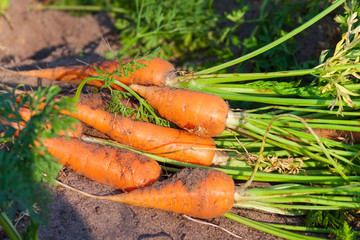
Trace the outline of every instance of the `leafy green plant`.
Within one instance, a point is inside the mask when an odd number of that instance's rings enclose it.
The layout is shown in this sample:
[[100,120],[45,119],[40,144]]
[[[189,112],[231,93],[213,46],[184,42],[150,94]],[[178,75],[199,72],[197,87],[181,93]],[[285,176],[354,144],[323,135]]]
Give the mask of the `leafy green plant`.
[[[59,87],[55,86],[39,89],[32,94],[34,95],[16,93],[16,90],[12,91],[6,90],[0,96],[0,109],[1,123],[0,125],[2,148],[0,155],[0,224],[9,236],[18,236],[14,239],[19,239],[19,235],[9,220],[14,217],[15,213],[19,211],[28,211],[35,227],[36,223],[45,224],[49,211],[46,204],[50,202],[50,193],[44,184],[54,185],[54,178],[60,169],[60,165],[53,160],[53,158],[39,140],[58,136],[58,131],[67,129],[76,120],[59,114],[61,110],[66,109],[71,111],[72,98],[63,98],[59,101],[55,101],[55,97],[60,91]],[[15,129],[11,124],[19,125],[23,121],[17,110],[24,105],[29,106],[30,110],[35,112],[31,119],[26,122],[26,126],[18,132],[18,136],[14,138]],[[37,110],[40,104],[45,106],[42,111]],[[34,235],[37,231],[31,231]],[[46,127],[49,123],[51,128]],[[20,102],[17,101],[21,98]]]
[[77,0],[59,1],[53,0],[52,2],[61,6],[50,6],[47,8],[83,11],[92,10],[96,11],[105,10],[111,12],[116,18],[114,25],[118,31],[120,36],[120,50],[113,52],[108,52],[107,58],[114,58],[118,56],[131,57],[140,53],[148,52],[160,47],[159,53],[159,57],[171,60],[184,66],[183,68],[193,70],[196,66],[195,61],[206,62],[206,58],[211,56],[214,57],[223,50],[221,36],[215,29],[219,16],[215,14],[212,8],[212,0],[206,0],[184,1],[180,0],[168,1],[143,0],[129,1],[91,1]]
[[342,17],[339,16],[335,19],[340,23],[342,27],[346,27],[347,31],[343,34],[342,38],[338,43],[334,51],[333,56],[327,58],[325,62],[317,67],[324,67],[318,81],[327,83],[323,90],[323,92],[335,90],[335,99],[331,105],[332,110],[338,102],[338,113],[341,114],[343,109],[344,102],[351,107],[355,106],[350,96],[360,96],[360,95],[349,90],[344,85],[346,84],[357,83],[360,78],[358,69],[354,68],[334,69],[338,65],[342,66],[358,64],[360,60],[359,56],[360,44],[360,25],[358,19],[358,12],[353,12],[354,8],[358,10],[358,3],[353,3],[353,9],[351,9],[346,5],[347,14],[348,16],[346,20]]
[[[283,36],[291,29],[302,24],[321,11],[321,8],[325,8],[329,5],[328,1],[321,0],[313,1],[278,1],[270,1],[266,0],[262,2],[259,11],[259,17],[255,19],[244,20],[244,25],[249,24],[256,24],[250,35],[241,41],[243,44],[235,44],[235,51],[239,51],[241,53],[235,55],[242,55],[260,48],[274,41]],[[297,57],[298,54],[305,50],[298,47],[298,42],[292,38],[275,49],[272,49],[257,57],[250,62],[238,66],[237,72],[242,72],[250,67],[253,72],[273,71],[277,71],[285,69],[298,69],[302,67],[310,65],[314,66],[316,63],[314,57],[306,61],[299,61]],[[306,37],[308,31],[304,30],[299,37]]]

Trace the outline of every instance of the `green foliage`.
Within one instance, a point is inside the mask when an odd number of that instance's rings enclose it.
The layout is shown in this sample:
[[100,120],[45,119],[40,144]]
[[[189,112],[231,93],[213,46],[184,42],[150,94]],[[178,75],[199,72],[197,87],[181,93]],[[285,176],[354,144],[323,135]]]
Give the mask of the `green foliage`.
[[313,227],[324,227],[329,229],[330,233],[331,239],[342,240],[353,240],[358,239],[357,232],[354,232],[348,223],[350,220],[348,211],[342,211],[309,211],[306,216],[305,223],[306,221],[306,226]]
[[260,80],[244,84],[243,87],[246,88],[264,90],[264,89],[269,90],[274,90],[277,94],[290,96],[292,95],[307,98],[328,98],[330,95],[330,93],[322,93],[322,87],[315,85],[315,82],[308,84],[303,84],[302,81],[266,81]]
[[26,229],[22,234],[22,239],[25,240],[38,240],[37,233],[37,231],[40,225],[32,219],[30,219],[30,223],[27,227]]
[[331,229],[331,235],[333,235],[334,236],[336,240],[354,240],[358,239],[359,236],[353,231],[352,230],[352,229],[348,224],[347,222],[343,222],[345,223],[337,229]]
[[309,211],[306,217],[306,226],[313,227],[324,227],[329,228],[336,229],[343,225],[346,220],[346,216],[344,211]]
[[[39,140],[58,136],[58,131],[66,129],[77,120],[66,116],[59,115],[61,110],[66,109],[70,111],[74,109],[70,106],[74,101],[70,98],[64,98],[55,102],[55,98],[60,91],[59,86],[51,86],[53,87],[40,88],[31,95],[27,94],[21,96],[21,101],[17,104],[16,99],[20,97],[15,91],[5,91],[0,96],[0,112],[1,120],[0,129],[1,137],[0,139],[3,144],[0,154],[0,210],[12,218],[17,211],[28,211],[32,220],[40,224],[45,224],[49,212],[46,206],[50,199],[50,193],[45,187],[44,183],[50,184],[54,184],[54,178],[57,174],[60,167]],[[26,126],[20,131],[17,137],[14,137],[15,130],[10,124],[20,125],[23,121],[17,109],[25,105],[29,106],[30,110],[36,113],[30,120],[26,122]],[[44,107],[42,111],[37,110],[40,105]],[[49,123],[51,128],[46,127]]]
[[[360,25],[358,19],[358,13],[359,7],[357,1],[351,1],[352,5],[345,7],[346,12],[344,16],[337,16],[335,19],[339,22],[342,27],[347,29],[342,38],[337,44],[332,56],[328,58],[323,57],[324,63],[317,67],[323,67],[323,70],[318,80],[326,84],[323,89],[323,93],[329,91],[334,93],[335,99],[331,106],[332,110],[338,103],[338,113],[341,114],[345,103],[346,104],[351,107],[356,107],[351,98],[360,96],[359,94],[352,92],[343,86],[345,84],[357,83],[360,78],[359,72],[357,68],[352,68],[351,66],[360,62],[359,54],[360,46]],[[350,66],[347,68],[339,69],[335,68],[338,66]]]
[[342,211],[309,211],[306,216],[305,223],[306,221],[306,226],[313,227],[323,227],[327,228],[330,232],[331,239],[342,240],[353,240],[358,239],[359,236],[357,236],[358,232],[354,232],[350,226],[349,226],[348,222],[350,222],[350,215],[348,211]]
[[[103,1],[93,0],[52,0],[56,5],[74,6],[81,5],[86,13],[86,6],[101,6],[103,10],[111,12],[115,18],[115,28],[119,31],[121,49],[117,52],[110,52],[106,53],[106,58],[114,58],[118,55],[128,57],[160,47],[159,56],[175,63],[184,70],[196,71],[213,66],[260,48],[284,35],[289,31],[300,25],[328,6],[329,2],[325,0],[307,1],[279,1],[262,1],[257,19],[244,19],[251,6],[243,0],[228,3],[233,5],[230,12],[219,12],[215,13],[213,0],[203,0],[185,1],[179,0],[167,1],[145,0],[126,1],[114,0]],[[255,72],[294,69],[305,66],[315,66],[315,60],[311,60],[305,63],[300,63],[295,56],[304,49],[299,49],[295,40],[291,39],[277,48],[266,52],[259,56],[250,63],[251,70]],[[243,72],[249,69],[249,65],[240,65],[234,72]],[[256,25],[249,35],[243,33],[245,28],[245,32],[252,27],[251,23]],[[121,12],[111,11],[116,8],[122,8]]]
[[112,8],[119,7],[125,11],[121,13],[114,14],[116,20],[114,26],[119,31],[121,49],[117,52],[110,52],[106,54],[107,58],[114,58],[120,55],[124,57],[130,57],[138,54],[152,51],[160,46],[159,56],[182,65],[190,70],[195,69],[195,60],[203,62],[209,57],[216,57],[216,55],[224,51],[221,40],[221,34],[216,28],[219,16],[214,13],[212,7],[212,0],[197,0],[189,1],[177,0],[167,1],[145,0],[126,1],[114,0],[110,1],[86,0],[54,0],[49,1],[58,5],[81,5],[86,12],[86,6],[102,6],[111,12]]
[[[360,5],[358,1],[352,0],[350,5],[346,4],[345,3],[344,9],[344,13],[341,15],[337,15],[334,19],[339,25],[342,33],[344,33],[348,31],[348,19],[352,14],[357,13],[357,15],[360,15]],[[358,22],[357,24],[359,24]]]
[[213,47],[220,47],[218,37],[214,31],[218,17],[212,12],[210,1],[206,0],[183,1],[183,0],[164,1],[148,0],[137,0],[128,5],[129,12],[127,18],[117,18],[115,25],[119,32],[121,37],[120,44],[122,47],[120,54],[128,57],[137,54],[140,50],[145,52],[160,47],[159,57],[183,63],[189,61],[202,58],[210,54],[214,55]]
[[[120,114],[126,117],[132,116],[135,114],[134,118],[137,120],[141,119],[141,120],[150,122],[158,125],[165,126],[169,126],[169,122],[157,116],[154,110],[146,101],[130,88],[124,84],[116,80],[115,77],[121,78],[122,77],[127,77],[134,72],[147,66],[139,61],[145,59],[149,60],[158,55],[158,48],[154,52],[148,53],[141,57],[135,56],[130,61],[123,63],[119,56],[118,62],[120,66],[113,72],[103,71],[96,69],[99,76],[94,77],[90,77],[84,80],[79,86],[77,90],[75,99],[79,99],[81,91],[84,85],[89,81],[96,80],[104,82],[103,88],[109,89],[111,98],[109,103],[104,107],[110,112]],[[122,99],[129,99],[134,98],[139,101],[139,106],[136,108],[129,107],[124,105]],[[127,91],[119,91],[112,88],[114,84],[118,85]]]
[[[243,39],[242,53],[239,55],[244,55],[268,44],[283,36],[289,31],[300,25],[321,11],[319,6],[323,6],[325,8],[329,5],[328,1],[321,0],[311,1],[289,1],[291,0],[281,1],[278,0],[274,1],[263,1],[261,6],[258,19],[246,21],[243,24],[256,23],[256,25],[248,38]],[[262,54],[251,61],[251,67],[253,72],[273,71],[280,71],[286,69],[298,69],[304,66],[311,65],[315,65],[312,59],[311,61],[300,63],[295,56],[300,52],[306,49],[299,49],[297,42],[293,39],[291,39],[276,48]],[[240,65],[237,71],[239,72],[243,72],[247,65]],[[303,35],[306,35],[306,31],[304,31]]]
[[9,0],[1,0],[0,3],[0,15],[4,14],[6,10],[9,6]]

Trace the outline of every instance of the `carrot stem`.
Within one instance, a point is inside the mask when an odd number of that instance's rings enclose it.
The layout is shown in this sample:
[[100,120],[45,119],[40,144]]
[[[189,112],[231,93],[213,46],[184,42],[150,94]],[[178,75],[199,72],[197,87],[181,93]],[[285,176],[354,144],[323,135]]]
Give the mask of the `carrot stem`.
[[[314,113],[321,113],[329,115],[339,115],[334,111],[328,110],[311,107],[303,108],[292,107],[282,106],[268,106],[264,107],[246,110],[245,112],[248,113],[261,111],[273,109],[286,110],[300,112],[305,113],[309,112]],[[353,112],[347,112],[343,111],[342,114],[345,116],[360,116],[360,112],[355,111]],[[291,114],[296,115],[295,113],[291,113]]]
[[[297,106],[322,106],[326,107],[330,105],[334,100],[328,99],[311,99],[289,98],[273,97],[269,97],[254,95],[247,94],[233,93],[229,91],[219,89],[215,89],[207,86],[200,86],[195,83],[189,84],[189,89],[202,92],[213,94],[219,96],[224,99],[228,100],[239,101],[243,101],[263,103],[274,105]],[[360,105],[360,100],[352,100],[356,106]]]
[[321,238],[311,237],[287,231],[266,223],[255,221],[248,218],[242,217],[233,213],[227,212],[229,213],[224,214],[224,216],[237,222],[241,223],[245,225],[268,233],[277,236],[287,239],[296,240],[319,240],[323,238]]
[[14,225],[13,225],[11,221],[4,211],[0,211],[0,225],[7,235],[11,240],[20,240],[22,239],[19,233],[16,229]]
[[[238,169],[216,168],[181,162],[151,154],[140,151],[124,145],[118,143],[114,141],[97,138],[86,136],[82,136],[81,139],[87,142],[91,142],[105,145],[109,145],[130,150],[148,157],[160,162],[177,166],[182,167],[196,168],[207,169],[216,169],[224,172],[230,175],[233,179],[240,180],[247,180],[253,171],[246,170],[242,169]],[[273,173],[257,172],[254,179],[255,181],[272,182],[280,182],[303,183],[313,183],[331,185],[339,185],[347,182],[340,176],[326,176],[322,175],[316,176],[290,175]],[[360,181],[360,176],[348,176],[350,181]]]

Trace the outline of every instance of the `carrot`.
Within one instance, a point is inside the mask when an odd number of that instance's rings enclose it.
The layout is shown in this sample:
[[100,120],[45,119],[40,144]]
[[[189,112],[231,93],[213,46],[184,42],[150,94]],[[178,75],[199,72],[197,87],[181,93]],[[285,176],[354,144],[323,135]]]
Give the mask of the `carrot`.
[[182,130],[164,127],[145,122],[137,121],[107,112],[100,109],[93,109],[86,105],[76,104],[77,112],[69,112],[63,111],[62,114],[67,114],[76,118],[88,125],[106,134],[111,138],[119,142],[141,150],[156,154],[160,156],[180,161],[208,166],[212,164],[217,164],[228,159],[222,152],[216,150],[214,141],[211,137],[205,136],[198,136]]
[[[109,73],[114,71],[121,66],[118,60],[110,60],[108,61],[99,62],[89,65],[67,66],[61,66],[54,68],[42,69],[23,71],[17,71],[6,70],[6,71],[23,76],[42,78],[77,84],[78,84],[83,80],[91,76],[99,76],[97,69]],[[123,77],[114,76],[114,79],[119,81],[127,85],[133,83],[147,85],[164,85],[167,79],[172,78],[175,70],[174,66],[170,63],[160,58],[156,57],[150,60],[143,59],[136,61],[145,64],[147,66],[136,71],[128,77],[123,76]],[[89,85],[97,87],[102,87],[104,83],[99,80],[94,80],[87,83]],[[122,90],[121,86],[115,85],[111,86],[118,90]],[[122,60],[123,64],[128,62],[132,59]]]
[[156,161],[139,154],[126,150],[113,147],[90,143],[87,143],[75,138],[68,139],[61,137],[57,138],[50,138],[43,141],[43,144],[51,155],[54,156],[61,165],[67,165],[74,171],[100,183],[113,186],[114,188],[126,191],[147,186],[157,181],[161,173],[161,169],[159,165]]
[[230,176],[220,171],[211,169],[191,169],[185,168],[172,177],[161,182],[157,182],[152,185],[145,188],[137,189],[129,192],[116,195],[104,196],[96,196],[82,192],[61,183],[59,184],[87,196],[99,199],[108,200],[115,202],[123,203],[135,206],[145,207],[158,209],[205,219],[215,218],[223,215],[231,209],[234,201],[234,193],[235,189],[234,182]]
[[227,124],[227,119],[230,112],[228,105],[223,99],[217,96],[210,94],[188,90],[178,89],[174,89],[169,87],[147,86],[142,86],[133,84],[129,87],[142,96],[151,106],[157,110],[162,117],[178,125],[179,127],[188,131],[211,136],[215,136],[220,134],[224,131]]

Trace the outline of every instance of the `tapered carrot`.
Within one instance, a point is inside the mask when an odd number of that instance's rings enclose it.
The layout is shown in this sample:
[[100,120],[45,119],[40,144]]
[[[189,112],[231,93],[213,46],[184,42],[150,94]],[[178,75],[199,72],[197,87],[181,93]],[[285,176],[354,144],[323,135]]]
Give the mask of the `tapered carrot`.
[[51,138],[41,141],[51,155],[55,157],[60,164],[69,166],[74,171],[100,183],[112,186],[117,189],[124,190],[130,190],[147,186],[157,181],[161,173],[161,169],[159,165],[156,161],[139,154],[126,150],[108,146],[84,142],[75,138],[68,139],[60,137],[58,138]]
[[77,112],[69,112],[63,111],[63,113],[74,117],[88,125],[106,134],[113,139],[120,143],[128,145],[138,149],[154,153],[161,156],[180,161],[208,166],[212,164],[218,164],[228,159],[220,151],[216,151],[214,140],[210,137],[206,136],[199,136],[182,130],[164,127],[145,122],[137,121],[107,112],[100,109],[93,109],[86,105],[76,104]]
[[[107,61],[99,62],[89,65],[67,66],[61,66],[54,68],[42,69],[23,71],[15,71],[5,70],[22,76],[26,76],[42,78],[77,84],[78,84],[83,80],[91,76],[101,76],[97,70],[98,69],[107,73],[110,73],[121,67],[121,66],[118,60],[111,60]],[[156,85],[160,86],[165,84],[168,78],[173,78],[175,69],[172,64],[160,58],[155,57],[150,60],[144,59],[138,60],[138,62],[146,65],[146,67],[137,70],[129,75],[129,77],[121,76],[123,77],[114,76],[114,79],[119,81],[127,85],[131,84],[131,83],[147,85]],[[88,81],[86,84],[97,87],[102,87],[104,83],[99,80]],[[118,90],[122,90],[121,86],[115,85],[111,86]],[[123,64],[128,62],[132,59],[123,60]]]
[[225,129],[230,111],[227,103],[220,97],[210,94],[188,90],[169,88],[171,87],[143,86],[133,84],[129,86],[144,98],[151,106],[157,110],[162,117],[176,124],[181,128],[189,131],[212,136],[220,135]]
[[182,170],[169,179],[161,182],[157,182],[152,185],[145,188],[137,189],[130,192],[108,196],[96,196],[87,194],[60,183],[62,185],[90,197],[138,206],[158,209],[205,219],[215,218],[221,216],[227,212],[232,208],[234,201],[234,183],[231,177],[221,171],[210,169],[186,169]]

